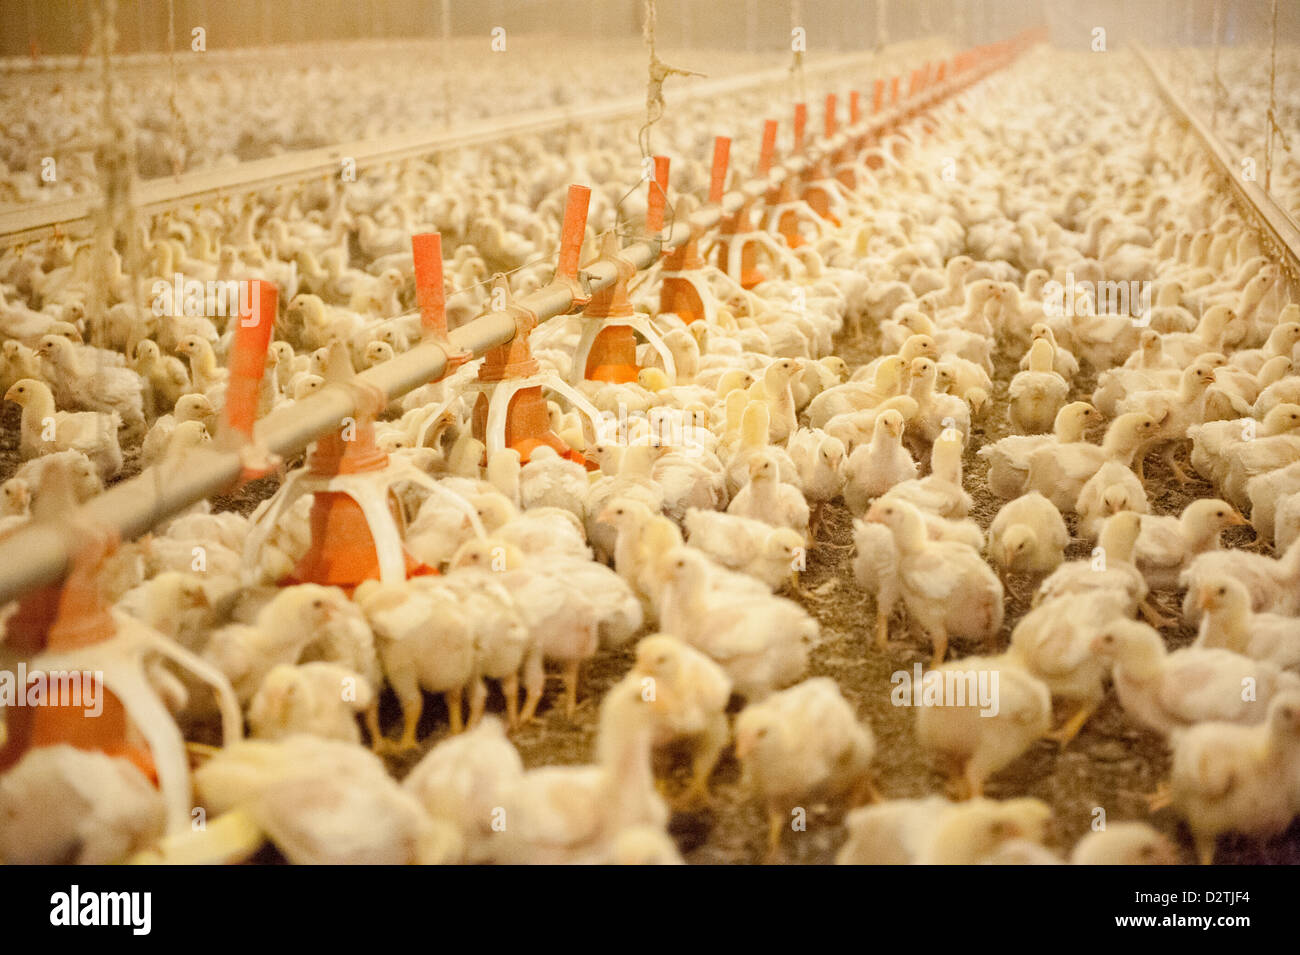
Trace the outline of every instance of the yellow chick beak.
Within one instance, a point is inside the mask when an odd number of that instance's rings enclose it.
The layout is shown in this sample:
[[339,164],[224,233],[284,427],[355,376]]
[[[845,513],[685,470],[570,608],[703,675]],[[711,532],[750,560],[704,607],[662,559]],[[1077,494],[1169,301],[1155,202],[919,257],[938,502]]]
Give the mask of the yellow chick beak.
[[12,401],[16,403],[18,402],[16,386],[12,386],[6,393],[4,397],[4,401]]
[[1212,589],[1207,587],[1202,589],[1199,593],[1197,602],[1200,609],[1204,611],[1209,611],[1215,609],[1216,605],[1214,594]]
[[1254,527],[1250,520],[1246,519],[1240,512],[1233,511],[1228,523],[1228,526],[1245,526]]

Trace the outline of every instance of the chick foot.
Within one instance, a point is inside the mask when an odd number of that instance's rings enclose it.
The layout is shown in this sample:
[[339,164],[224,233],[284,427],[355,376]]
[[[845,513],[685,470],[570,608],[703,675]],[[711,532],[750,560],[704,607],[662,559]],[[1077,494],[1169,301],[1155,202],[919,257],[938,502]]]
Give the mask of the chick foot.
[[1202,837],[1198,836],[1195,840],[1199,865],[1211,865],[1213,864],[1217,841],[1215,837]]
[[403,732],[398,741],[391,741],[383,737],[379,737],[379,745],[375,747],[375,752],[397,754],[419,748],[419,742],[417,736],[418,723],[422,714],[422,698],[403,709]]
[[377,753],[381,752],[382,747],[385,742],[383,734],[379,724],[378,702],[376,701],[373,705],[367,708],[364,714],[364,720],[372,751]]
[[779,810],[768,810],[768,846],[766,855],[764,860],[765,864],[779,864],[785,861],[785,856],[781,843],[781,839],[785,824],[785,814]]
[[875,643],[878,650],[885,652],[897,651],[905,645],[899,641],[890,641],[888,633],[888,626],[889,620],[888,615],[877,614]]
[[1157,787],[1155,791],[1144,797],[1148,807],[1149,812],[1154,813],[1169,806],[1172,800],[1172,792],[1168,782],[1161,782]]
[[1075,738],[1095,710],[1095,705],[1086,705],[1077,711],[1057,730],[1046,734],[1046,738],[1056,742],[1063,750]]
[[519,721],[519,681],[517,675],[512,674],[501,681],[502,688],[506,703],[507,727],[512,731],[517,728]]
[[1143,600],[1139,607],[1140,614],[1150,625],[1159,630],[1176,626],[1179,622],[1176,618],[1163,615],[1152,603],[1149,597]]
[[576,660],[565,664],[563,677],[565,701],[565,713],[568,720],[572,722],[576,714],[577,704],[577,694],[581,665],[581,660]]

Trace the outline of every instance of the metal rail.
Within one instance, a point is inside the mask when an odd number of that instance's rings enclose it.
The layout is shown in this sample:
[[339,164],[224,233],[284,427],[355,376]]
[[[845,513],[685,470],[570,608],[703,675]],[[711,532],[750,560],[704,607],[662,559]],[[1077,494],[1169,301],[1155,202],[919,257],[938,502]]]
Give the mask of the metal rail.
[[[563,107],[501,115],[432,134],[428,130],[292,152],[278,156],[244,162],[235,167],[206,170],[140,181],[135,188],[135,208],[147,215],[194,204],[209,204],[224,197],[236,197],[276,187],[291,186],[314,178],[338,176],[344,158],[354,161],[357,171],[413,158],[519,136],[645,114],[645,98],[641,95],[624,97],[587,107]],[[0,249],[53,237],[85,238],[92,229],[91,215],[100,201],[98,193],[44,203],[33,203],[0,211]],[[789,71],[781,67],[691,84],[675,95],[684,100],[723,96],[769,84],[789,82]],[[872,61],[874,53],[837,55],[805,67],[805,73],[823,74],[860,67]]]
[[1145,48],[1135,44],[1134,50],[1151,77],[1161,97],[1175,117],[1195,134],[1228,184],[1244,214],[1257,226],[1266,244],[1283,265],[1292,283],[1300,284],[1300,230],[1294,221],[1258,183],[1242,179],[1237,173],[1238,165],[1227,148],[1209,128],[1174,91]]
[[[0,541],[0,605],[33,589],[60,580],[67,568],[78,528],[112,529],[124,539],[136,537],[195,503],[230,490],[239,482],[245,464],[239,449],[195,449],[180,462],[155,466],[95,497],[65,519],[53,524],[27,523]],[[619,254],[643,270],[659,260],[663,250],[686,243],[693,229],[704,231],[716,226],[720,219],[816,161],[898,122],[909,115],[963,89],[1009,62],[1020,50],[1007,44],[993,55],[901,102],[895,107],[807,147],[802,156],[792,156],[779,163],[766,175],[751,180],[677,223],[666,236],[645,238],[621,249]],[[332,383],[308,398],[274,412],[258,422],[254,432],[256,445],[285,459],[299,453],[321,435],[340,427],[344,419],[357,414],[367,401],[355,386]],[[355,381],[381,392],[390,400],[426,383],[440,379],[447,371],[447,353],[435,342],[424,342],[395,358],[358,374]],[[477,358],[491,348],[507,343],[516,331],[515,317],[505,312],[487,312],[449,334],[452,351],[469,350]],[[557,282],[517,300],[542,321],[571,311],[574,290]],[[580,271],[591,292],[613,285],[619,273],[613,260],[599,259]]]

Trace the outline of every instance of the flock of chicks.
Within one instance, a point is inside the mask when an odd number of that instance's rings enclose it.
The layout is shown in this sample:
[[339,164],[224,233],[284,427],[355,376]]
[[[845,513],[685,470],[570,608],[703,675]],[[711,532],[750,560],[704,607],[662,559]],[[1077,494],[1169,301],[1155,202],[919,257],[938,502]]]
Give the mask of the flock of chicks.
[[1276,101],[1275,120],[1281,132],[1275,130],[1273,138],[1274,155],[1269,190],[1279,207],[1295,220],[1300,216],[1300,158],[1290,134],[1300,118],[1300,93],[1291,79],[1300,65],[1300,47],[1282,42],[1275,52],[1259,48],[1220,49],[1217,78],[1212,59],[1207,53],[1191,56],[1181,50],[1173,76],[1186,77],[1190,82],[1179,90],[1202,117],[1214,117],[1213,132],[1231,151],[1245,177],[1248,173],[1262,188],[1265,183],[1265,157],[1269,123],[1270,86]]
[[[401,490],[407,552],[440,574],[343,590],[310,584],[276,587],[311,545],[306,498],[249,554],[250,518],[201,506],[118,551],[102,574],[117,607],[201,656],[229,679],[252,737],[204,752],[193,779],[212,834],[246,850],[268,839],[291,862],[681,862],[669,818],[711,802],[711,782],[730,749],[766,815],[768,856],[779,859],[810,805],[848,809],[839,862],[1061,862],[1045,844],[1050,808],[1036,798],[987,799],[983,786],[1047,735],[1066,748],[1112,690],[1130,723],[1165,738],[1174,753],[1170,787],[1152,798],[1184,817],[1204,862],[1223,832],[1276,836],[1300,810],[1300,416],[1300,311],[1190,140],[1163,118],[1153,127],[1130,107],[1153,96],[1133,79],[1055,54],[1034,53],[871,146],[834,223],[807,215],[799,249],[777,248],[752,291],[706,268],[715,320],[689,324],[659,309],[656,271],[630,292],[672,353],[672,375],[646,344],[636,382],[578,385],[620,428],[593,432],[575,412],[552,402],[552,429],[599,468],[592,472],[546,448],[485,454],[470,425],[473,364],[396,402],[375,425],[376,444],[437,478],[440,494]],[[287,292],[262,389],[262,412],[320,388],[336,363],[382,362],[415,342],[409,233],[436,226],[455,250],[448,265],[452,325],[483,307],[485,273],[515,267],[514,288],[545,281],[531,257],[554,240],[565,180],[592,182],[591,246],[627,207],[617,172],[636,160],[567,132],[582,176],[553,158],[521,164],[517,146],[486,147],[475,162],[406,165],[400,175],[160,221],[146,237],[152,263],[216,277],[264,274]],[[86,257],[57,247],[0,261],[0,289],[30,304],[3,306],[5,396],[23,406],[19,447],[31,470],[61,459],[85,495],[126,466],[118,435],[163,469],[178,465],[222,406],[230,330],[207,316],[156,320],[121,279],[94,346],[84,345]],[[870,597],[873,652],[901,659],[927,644],[940,689],[991,684],[993,700],[940,698],[914,708],[914,741],[950,778],[948,794],[891,800],[872,727],[816,658],[824,634],[799,577],[841,507],[853,514],[852,577]],[[184,859],[185,846],[162,841],[160,799],[134,765],[100,754],[46,746],[0,775],[0,859],[109,862],[140,854]],[[570,721],[597,707],[593,762],[527,768],[512,738],[538,719]],[[1068,853],[1073,863],[1175,862],[1177,847],[1137,819],[1088,833]],[[664,130],[686,156],[673,173],[678,214],[707,180],[693,148],[727,102],[689,108]],[[1144,463],[1155,454],[1177,475],[1190,446],[1190,466],[1219,490],[1176,514],[1157,514]],[[149,676],[182,726],[211,724],[211,703],[162,663]],[[582,317],[538,327],[531,348],[541,364],[568,379]],[[1076,282],[1155,282],[1150,311],[1111,315]],[[40,510],[41,474],[28,470],[3,485],[6,528]],[[1173,649],[1158,595],[1179,589],[1196,645]],[[429,694],[441,696],[449,733],[411,765]],[[584,692],[584,665],[611,657],[631,663],[597,702]],[[975,454],[1002,509],[982,528],[966,474]],[[1248,521],[1280,556],[1221,547],[1220,534]],[[1005,395],[1010,436],[975,447]],[[380,704],[388,687],[402,712],[398,738],[385,736]],[[1011,601],[1028,587],[1033,603],[1002,642]],[[855,370],[833,352],[848,344],[877,356]],[[1097,545],[1084,560],[1064,559],[1078,541]],[[548,666],[564,686],[559,697],[545,694]],[[1050,281],[1081,293],[1053,303]]]
[[[490,38],[458,39],[445,44],[427,41],[339,44],[244,50],[178,51],[174,78],[165,59],[115,65],[115,109],[132,125],[135,170],[142,179],[231,167],[243,161],[447,126],[462,127],[502,113],[584,105],[600,97],[632,96],[641,93],[642,71],[626,69],[627,61],[641,57],[640,45],[603,39],[566,61],[563,73],[553,73],[552,42],[510,33],[502,55],[485,55]],[[95,155],[100,143],[102,96],[97,83],[82,81],[83,69],[98,70],[93,57],[88,64],[21,67],[7,71],[0,107],[0,207],[92,194],[98,182]],[[663,51],[668,62],[707,69],[714,77],[764,66],[755,55],[718,50]],[[393,96],[393,89],[429,90],[429,95]]]

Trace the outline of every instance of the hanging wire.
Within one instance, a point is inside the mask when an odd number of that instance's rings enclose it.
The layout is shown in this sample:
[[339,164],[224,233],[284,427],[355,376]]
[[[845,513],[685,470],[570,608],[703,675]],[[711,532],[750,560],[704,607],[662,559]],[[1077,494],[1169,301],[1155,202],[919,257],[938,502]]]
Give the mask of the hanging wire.
[[182,170],[181,116],[177,96],[178,87],[177,66],[175,51],[175,33],[174,0],[167,0],[168,61],[170,78],[169,103],[171,123],[172,159],[173,175],[179,177]]
[[[657,13],[656,0],[645,0],[645,18],[643,24],[643,35],[648,51],[648,76],[646,98],[646,120],[638,132],[638,145],[641,153],[642,177],[619,199],[615,209],[615,231],[620,238],[641,237],[620,226],[622,208],[627,199],[638,189],[641,183],[649,181],[656,190],[660,189],[654,176],[650,136],[651,128],[663,117],[666,107],[662,86],[669,76],[707,76],[702,73],[670,66],[659,59],[656,50]],[[675,222],[675,210],[664,191],[665,229],[669,235]]]
[[1214,0],[1213,7],[1212,34],[1212,56],[1211,65],[1213,81],[1212,100],[1211,129],[1217,131],[1217,118],[1222,98],[1227,91],[1221,79],[1219,71],[1220,53],[1221,12],[1221,0]]
[[[806,80],[803,65],[804,52],[802,48],[806,43],[806,34],[805,41],[796,48],[792,42],[792,59],[790,70],[794,84],[794,88],[798,102],[806,102]],[[791,0],[790,8],[792,37],[794,29],[802,29],[801,0]]]
[[655,38],[657,22],[656,0],[645,0],[645,17],[643,25],[643,34],[649,54],[646,102],[646,121],[637,135],[643,158],[652,155],[650,148],[650,130],[662,117],[666,107],[663,91],[663,83],[671,75],[704,77],[706,74],[670,66],[657,57]]
[[1271,43],[1269,89],[1269,104],[1267,114],[1267,122],[1265,156],[1265,177],[1264,186],[1265,192],[1271,193],[1271,173],[1273,164],[1274,142],[1274,134],[1280,139],[1284,150],[1290,152],[1290,147],[1285,133],[1277,122],[1276,76],[1278,0],[1272,0],[1271,9]]

